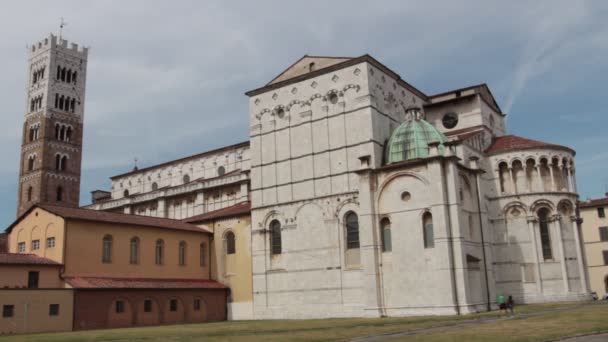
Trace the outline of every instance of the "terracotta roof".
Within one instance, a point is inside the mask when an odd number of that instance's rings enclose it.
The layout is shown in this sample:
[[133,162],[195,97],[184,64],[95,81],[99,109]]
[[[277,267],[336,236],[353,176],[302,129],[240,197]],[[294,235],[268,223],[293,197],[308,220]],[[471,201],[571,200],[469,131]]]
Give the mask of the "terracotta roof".
[[236,216],[241,215],[249,214],[251,211],[251,202],[243,202],[242,203],[236,204],[232,206],[217,210],[209,212],[199,215],[185,219],[182,221],[191,223],[196,222],[201,222],[213,220],[223,218]]
[[120,278],[98,277],[65,277],[64,279],[71,287],[79,289],[165,289],[227,289],[228,287],[216,281],[205,279],[157,279],[135,278]]
[[49,212],[66,219],[73,219],[97,222],[117,223],[124,224],[150,227],[188,231],[211,234],[211,231],[203,227],[199,227],[177,220],[128,214],[116,213],[87,209],[59,206],[47,204],[37,204],[31,208],[12,224],[6,231],[10,233],[13,227],[24,217],[33,210],[38,207]]
[[460,140],[465,140],[480,133],[486,131],[487,127],[483,125],[477,125],[479,126],[475,126],[457,130],[444,132],[443,133],[447,136],[451,138],[456,137]]
[[485,152],[489,154],[493,154],[515,150],[522,150],[534,148],[541,148],[546,147],[551,148],[564,149],[570,152],[575,153],[572,149],[563,146],[539,141],[525,138],[513,135],[505,135],[507,136],[496,137],[490,146]]
[[128,172],[110,177],[111,180],[126,176],[139,173],[145,172],[155,168],[157,168],[176,163],[183,162],[188,160],[205,156],[212,154],[218,153],[223,151],[245,147],[249,147],[251,142],[247,141],[227,146],[222,147],[217,149],[207,151],[197,154],[177,159],[143,168],[137,170],[133,170]]
[[6,253],[8,250],[8,234],[2,233],[0,233],[0,253]]
[[19,264],[24,265],[40,265],[61,266],[62,264],[47,258],[41,257],[34,254],[10,253],[0,253],[0,265],[15,265]]
[[599,206],[608,205],[608,197],[604,197],[606,198],[592,199],[585,201],[581,201],[579,205],[581,208],[590,207],[594,207]]

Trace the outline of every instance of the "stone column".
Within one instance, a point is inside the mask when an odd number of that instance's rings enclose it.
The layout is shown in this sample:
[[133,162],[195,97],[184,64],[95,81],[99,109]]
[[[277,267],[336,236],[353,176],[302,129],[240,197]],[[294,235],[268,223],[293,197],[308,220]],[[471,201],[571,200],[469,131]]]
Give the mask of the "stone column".
[[577,261],[577,265],[579,269],[579,277],[581,285],[581,291],[587,292],[587,285],[586,272],[585,265],[583,261],[583,256],[581,247],[581,243],[579,231],[579,227],[576,216],[570,216],[571,222],[574,233],[576,247]]
[[157,204],[157,216],[159,217],[166,218],[167,216],[166,203],[164,197],[162,197],[158,199]]
[[551,191],[556,191],[556,187],[555,183],[553,167],[553,163],[549,164],[548,164],[550,172],[551,184]]
[[531,185],[532,180],[530,179],[528,179],[527,175],[529,167],[528,167],[527,163],[525,163],[521,166],[523,166],[523,172],[526,183],[526,192],[528,192],[528,193],[532,191],[532,183]]
[[202,191],[195,193],[194,206],[194,215],[198,215],[202,214],[206,212],[204,206],[204,193]]
[[515,180],[513,175],[513,171],[512,167],[508,167],[510,184],[511,189],[511,193],[513,194],[517,193],[517,191],[516,180]]
[[536,237],[536,233],[535,222],[537,222],[536,218],[532,216],[527,219],[529,231],[533,248],[535,267],[535,273],[537,289],[537,293],[540,295],[542,294],[543,290],[540,266],[540,261],[538,249],[538,241]]
[[568,277],[565,256],[564,244],[563,243],[561,215],[555,215],[551,223],[552,223],[557,234],[558,243],[560,256],[559,255],[560,261],[564,290],[566,293],[570,291],[569,290]]
[[539,189],[542,193],[543,192],[547,190],[544,188],[544,182],[542,178],[541,166],[539,163],[536,167],[537,172],[537,176],[539,184]]

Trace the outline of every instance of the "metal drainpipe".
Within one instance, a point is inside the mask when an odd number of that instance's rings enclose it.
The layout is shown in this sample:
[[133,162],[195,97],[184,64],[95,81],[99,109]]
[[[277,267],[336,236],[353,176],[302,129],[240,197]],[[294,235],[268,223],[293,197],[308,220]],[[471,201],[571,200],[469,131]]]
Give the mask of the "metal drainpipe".
[[442,176],[442,188],[446,201],[448,201],[448,206],[446,214],[447,218],[447,225],[449,236],[448,235],[449,246],[449,256],[451,264],[450,270],[452,286],[452,291],[454,300],[454,304],[456,309],[457,315],[461,314],[459,305],[457,284],[456,280],[455,269],[455,261],[453,242],[453,235],[452,230],[451,217],[449,205],[449,199],[448,194],[446,174],[445,161],[440,161],[441,172]]
[[[476,182],[477,203],[478,209],[478,216],[480,228],[480,235],[482,248],[482,252],[484,264],[484,273],[486,289],[487,305],[487,311],[491,311],[490,293],[489,284],[486,253],[485,247],[485,243],[483,225],[481,210],[481,199],[480,186],[479,171],[483,171],[477,167],[478,172],[475,174]],[[469,158],[476,163],[478,159],[475,157]]]

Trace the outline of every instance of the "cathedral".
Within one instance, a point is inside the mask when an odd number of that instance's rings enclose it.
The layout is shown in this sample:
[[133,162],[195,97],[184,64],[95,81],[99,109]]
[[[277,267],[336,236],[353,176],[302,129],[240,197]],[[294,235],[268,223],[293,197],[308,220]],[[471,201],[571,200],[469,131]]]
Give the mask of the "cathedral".
[[[227,319],[367,317],[464,314],[494,309],[497,295],[512,295],[518,303],[583,300],[589,297],[577,210],[575,151],[568,147],[507,134],[505,116],[486,83],[436,94],[426,94],[370,55],[350,58],[306,55],[264,85],[245,93],[249,100],[249,137],[248,141],[112,176],[111,189],[92,191],[92,202],[81,210],[176,221],[197,226],[211,234],[210,278],[230,288],[227,304]],[[30,58],[31,77],[23,135],[18,215],[39,203],[78,207],[87,50],[64,48],[54,57],[34,53]],[[36,84],[50,72],[59,82]]]

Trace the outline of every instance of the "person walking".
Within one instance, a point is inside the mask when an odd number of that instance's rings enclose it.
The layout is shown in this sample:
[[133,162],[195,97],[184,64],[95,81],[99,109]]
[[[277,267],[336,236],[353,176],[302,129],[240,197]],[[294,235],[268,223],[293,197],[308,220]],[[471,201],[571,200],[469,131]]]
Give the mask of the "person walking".
[[512,296],[510,294],[509,296],[506,303],[506,307],[509,311],[510,312],[510,316],[513,316],[514,314],[514,301]]
[[506,315],[507,312],[507,309],[505,299],[506,298],[502,295],[500,295],[499,294],[498,299],[499,310],[504,310]]

